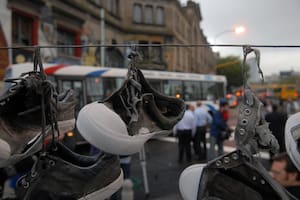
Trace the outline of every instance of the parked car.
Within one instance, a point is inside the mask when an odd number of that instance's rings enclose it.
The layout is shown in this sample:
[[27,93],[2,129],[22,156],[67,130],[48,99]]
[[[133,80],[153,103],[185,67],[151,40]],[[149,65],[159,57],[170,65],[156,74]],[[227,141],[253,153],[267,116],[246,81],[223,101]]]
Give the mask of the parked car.
[[227,94],[226,97],[228,104],[230,108],[235,108],[238,104],[238,99],[236,95],[231,94]]

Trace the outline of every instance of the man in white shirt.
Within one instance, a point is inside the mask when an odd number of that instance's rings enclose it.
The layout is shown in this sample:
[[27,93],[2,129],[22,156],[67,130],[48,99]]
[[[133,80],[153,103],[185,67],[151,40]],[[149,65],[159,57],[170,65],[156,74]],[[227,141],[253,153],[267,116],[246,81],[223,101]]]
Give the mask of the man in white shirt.
[[195,131],[195,119],[194,114],[193,112],[195,108],[191,105],[187,105],[186,110],[183,117],[174,127],[173,131],[174,135],[178,137],[179,155],[178,159],[178,163],[182,163],[184,154],[185,152],[187,162],[191,162],[191,148],[190,143],[192,139],[192,135],[194,135]]
[[194,112],[196,126],[196,130],[195,134],[193,138],[193,147],[195,152],[198,157],[199,160],[206,160],[207,156],[206,137],[207,128],[208,128],[212,121],[212,117],[211,116],[206,109],[202,107],[202,104],[200,100],[198,103],[197,101],[197,107],[195,111]]

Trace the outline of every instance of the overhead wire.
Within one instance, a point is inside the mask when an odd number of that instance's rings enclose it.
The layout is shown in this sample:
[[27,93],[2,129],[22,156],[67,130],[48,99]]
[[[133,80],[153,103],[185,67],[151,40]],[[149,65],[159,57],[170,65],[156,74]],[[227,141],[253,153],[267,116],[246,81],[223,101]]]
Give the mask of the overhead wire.
[[300,48],[300,45],[276,45],[256,44],[252,44],[254,45],[248,44],[169,44],[165,43],[161,44],[128,44],[123,43],[119,44],[91,44],[85,45],[87,44],[81,45],[28,45],[8,46],[1,46],[0,49],[20,49],[20,48],[24,49],[37,48],[35,47],[44,48],[76,48],[95,47],[134,47],[132,46],[139,47],[241,47],[248,46],[256,48]]

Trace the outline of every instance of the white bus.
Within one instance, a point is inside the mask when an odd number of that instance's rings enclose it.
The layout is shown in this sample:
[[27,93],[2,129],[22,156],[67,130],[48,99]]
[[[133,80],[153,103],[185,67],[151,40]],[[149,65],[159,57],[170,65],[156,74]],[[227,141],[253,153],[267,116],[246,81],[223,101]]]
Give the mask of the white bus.
[[[104,99],[121,86],[127,74],[127,68],[115,68],[75,65],[53,64],[43,63],[45,73],[47,74],[47,78],[54,82],[59,93],[70,88],[76,91],[77,96],[76,115],[83,106],[91,102]],[[187,73],[147,70],[142,70],[145,77],[153,88],[166,95],[181,98],[185,101],[194,104],[198,101],[201,100],[208,110],[211,109],[216,109],[216,99],[225,98],[227,81],[225,76],[209,74],[203,74]],[[14,78],[19,77],[22,73],[34,70],[33,69],[33,63],[23,63],[9,66],[6,71],[5,78]],[[3,89],[8,88],[6,84]],[[76,141],[81,141],[79,137]]]
[[[78,93],[78,102],[77,111],[86,104],[94,101],[103,99],[111,94],[112,92],[120,87],[127,73],[127,68],[117,68],[101,67],[77,65],[51,64],[45,63],[47,64],[43,64],[47,77],[55,83],[59,92],[72,88]],[[194,103],[199,100],[203,101],[207,105],[216,106],[216,100],[225,97],[226,93],[227,80],[225,76],[209,74],[184,73],[180,72],[157,71],[152,70],[142,70],[145,77],[153,88],[166,95],[181,98],[185,101]],[[30,71],[33,69],[33,63],[23,63],[9,66],[6,71],[5,78],[16,78],[22,73]]]

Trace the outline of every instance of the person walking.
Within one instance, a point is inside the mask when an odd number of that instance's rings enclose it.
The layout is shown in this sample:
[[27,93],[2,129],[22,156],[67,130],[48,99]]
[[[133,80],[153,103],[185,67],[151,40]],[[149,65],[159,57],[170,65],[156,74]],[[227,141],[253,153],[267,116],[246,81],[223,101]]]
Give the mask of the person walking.
[[268,113],[265,117],[265,119],[268,123],[269,121],[269,128],[272,133],[278,141],[280,148],[280,152],[285,152],[285,145],[284,136],[285,128],[285,124],[287,120],[287,114],[283,112],[280,112],[277,105],[275,104],[273,105],[272,106],[272,112]]
[[192,105],[186,105],[186,110],[182,119],[175,125],[173,129],[173,133],[178,139],[179,154],[178,155],[178,163],[182,163],[184,154],[185,152],[187,162],[191,162],[191,146],[190,144],[192,140],[192,135],[194,135],[195,131],[195,119],[193,111],[194,111],[194,106]]
[[206,135],[207,129],[212,122],[212,118],[211,116],[206,109],[202,107],[202,105],[201,101],[198,101],[197,103],[197,107],[194,112],[196,124],[196,130],[195,134],[193,138],[193,146],[195,153],[199,160],[206,160],[207,158],[207,154]]
[[218,147],[218,156],[222,155],[224,152],[223,147],[223,143],[222,132],[226,131],[227,125],[225,121],[222,116],[222,113],[227,106],[227,103],[225,103],[221,102],[220,105],[219,110],[217,110],[213,112],[212,123],[210,127],[210,148],[208,154],[208,159],[211,160],[215,158],[216,156],[215,151],[215,147],[216,143]]

